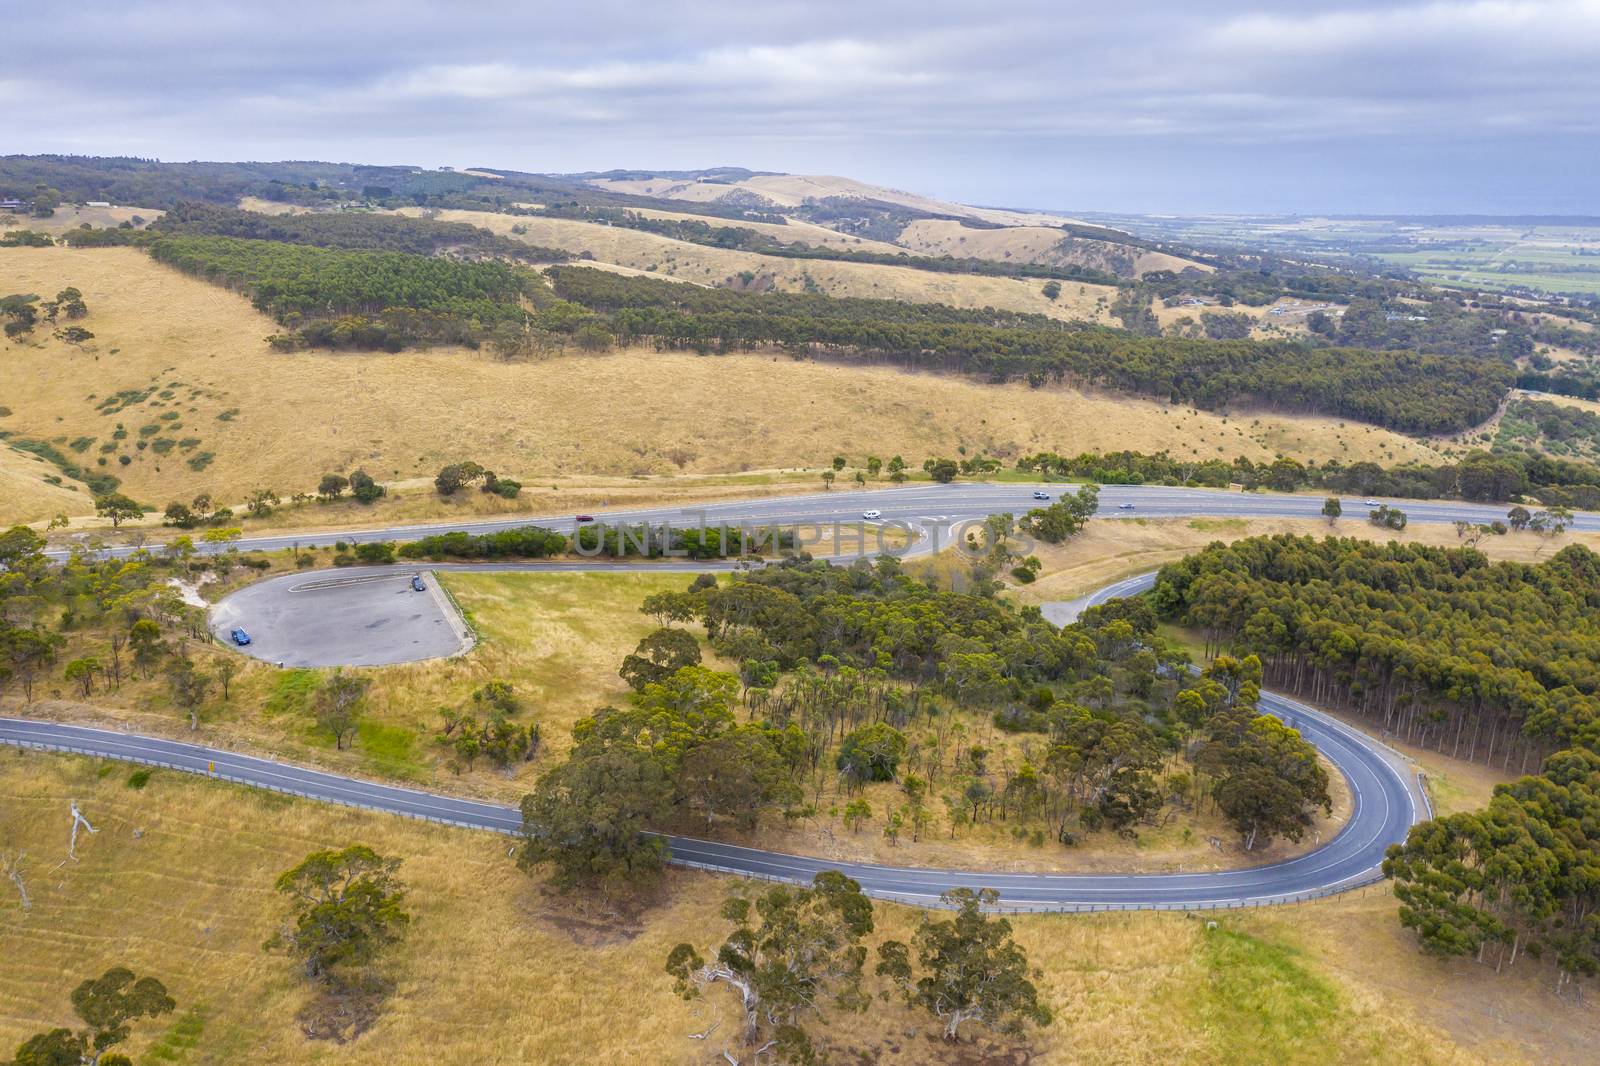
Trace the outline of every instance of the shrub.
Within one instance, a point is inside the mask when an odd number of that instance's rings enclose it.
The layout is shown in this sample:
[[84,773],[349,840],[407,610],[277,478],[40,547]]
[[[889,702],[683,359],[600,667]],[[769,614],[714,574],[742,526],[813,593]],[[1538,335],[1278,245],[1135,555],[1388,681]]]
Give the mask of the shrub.
[[357,544],[354,549],[355,557],[361,562],[371,564],[393,564],[396,560],[396,547],[394,543],[385,541]]

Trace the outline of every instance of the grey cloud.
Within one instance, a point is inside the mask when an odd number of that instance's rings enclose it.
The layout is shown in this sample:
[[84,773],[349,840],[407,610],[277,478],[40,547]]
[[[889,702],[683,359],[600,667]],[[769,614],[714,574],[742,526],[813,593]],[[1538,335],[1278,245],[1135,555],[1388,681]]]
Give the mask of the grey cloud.
[[[1550,211],[1590,210],[1600,105],[1600,0],[1482,0],[1398,3],[1150,3],[1118,6],[1022,2],[985,12],[970,3],[787,3],[744,5],[599,0],[581,5],[280,2],[253,6],[130,1],[75,4],[70,48],[11,50],[0,76],[0,150],[120,152],[175,158],[323,157],[551,170],[734,163],[800,172],[837,172],[990,202],[1134,209],[1366,209],[1406,188],[1408,210],[1493,210],[1509,182]],[[10,17],[18,40],[58,39],[55,13],[37,4]],[[1428,170],[1428,182],[1379,180],[1401,162]]]

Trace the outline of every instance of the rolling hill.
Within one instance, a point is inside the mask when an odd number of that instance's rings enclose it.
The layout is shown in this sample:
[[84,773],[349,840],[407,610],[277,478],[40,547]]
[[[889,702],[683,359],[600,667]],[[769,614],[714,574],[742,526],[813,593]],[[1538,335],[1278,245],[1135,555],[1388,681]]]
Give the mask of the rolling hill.
[[[241,296],[157,263],[138,249],[0,249],[0,272],[10,288],[49,293],[74,284],[84,293],[93,340],[77,348],[43,334],[28,343],[0,342],[0,390],[13,410],[0,424],[16,440],[43,441],[92,473],[113,474],[131,495],[157,507],[204,491],[233,502],[264,486],[285,494],[312,489],[321,473],[363,466],[380,480],[427,478],[445,463],[470,457],[510,476],[712,473],[822,465],[834,455],[903,454],[913,463],[960,448],[1005,457],[1038,450],[1171,449],[1176,454],[1271,457],[1277,453],[1389,461],[1430,458],[1430,450],[1399,434],[1326,418],[1272,414],[1250,419],[1177,408],[1152,400],[906,372],[881,366],[846,366],[751,354],[710,357],[633,348],[606,355],[569,354],[515,363],[448,346],[396,353],[273,352],[264,339],[279,327]],[[0,452],[0,475],[29,490],[0,492],[0,521],[39,520],[61,510],[80,516],[90,511],[90,494],[46,484],[58,472],[16,452]]]

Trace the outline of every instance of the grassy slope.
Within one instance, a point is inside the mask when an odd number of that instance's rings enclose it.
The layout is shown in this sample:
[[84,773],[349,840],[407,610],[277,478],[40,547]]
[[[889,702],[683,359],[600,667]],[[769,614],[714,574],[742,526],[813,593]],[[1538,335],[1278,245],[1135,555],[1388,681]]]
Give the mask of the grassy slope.
[[[1062,266],[1077,265],[1106,269],[1104,252],[1118,253],[1123,250],[1119,245],[1078,238],[1069,252],[1058,250],[1065,235],[1061,230],[1044,226],[1015,226],[1002,229],[973,229],[951,220],[925,219],[912,222],[900,234],[897,243],[919,253],[938,256],[947,255],[1022,263],[1031,262]],[[1135,267],[1139,274],[1157,270],[1179,271],[1191,267],[1209,272],[1212,268],[1178,257],[1158,252],[1144,252],[1134,249]]]
[[897,245],[850,235],[816,224],[795,219],[780,224],[716,218],[699,215],[649,209],[634,209],[635,213],[650,218],[704,223],[711,226],[750,229],[785,243],[805,243],[810,245],[887,254],[895,254],[905,250]]
[[[1132,398],[980,383],[882,368],[815,364],[755,355],[709,357],[636,351],[514,364],[450,348],[397,354],[270,353],[263,339],[277,327],[239,296],[155,264],[137,249],[55,249],[0,249],[0,289],[53,292],[69,284],[83,289],[95,340],[79,351],[47,337],[27,346],[0,343],[0,391],[13,411],[0,425],[23,436],[52,440],[95,439],[79,459],[93,464],[120,420],[130,436],[106,457],[128,492],[156,506],[205,491],[232,502],[265,485],[286,494],[311,489],[322,472],[362,466],[382,480],[429,477],[444,463],[470,457],[509,475],[695,473],[817,466],[841,453],[860,461],[869,448],[886,458],[898,451],[915,464],[928,454],[983,451],[1004,456],[1035,450],[1172,449],[1176,454],[1269,457],[1276,453],[1388,461],[1430,454],[1407,438],[1373,428],[1308,417],[1223,418]],[[175,412],[182,428],[158,435],[201,442],[163,458],[135,449],[139,429]],[[118,391],[174,384],[171,399],[156,393],[115,415],[100,414],[95,406]],[[0,501],[0,522],[40,516],[7,497]],[[188,460],[212,453],[212,464],[196,472]],[[707,396],[719,397],[715,416],[707,416]]]
[[0,212],[0,232],[11,230],[27,230],[49,233],[57,236],[86,224],[99,228],[116,227],[137,217],[143,220],[135,225],[140,228],[165,214],[162,209],[118,205],[107,208],[84,207],[68,205],[58,208],[51,217],[41,218]]
[[[15,450],[0,442],[0,502],[0,522],[31,522],[49,519],[59,512],[80,513],[93,508],[89,495],[81,485],[69,488],[72,482],[56,485],[45,481],[45,477],[60,476],[59,470],[53,465],[34,455]],[[6,429],[14,423],[15,419],[0,419],[0,429]]]
[[[70,1021],[67,993],[79,979],[117,962],[163,977],[190,1019],[180,1036],[165,1022],[140,1026],[129,1047],[141,1060],[159,1039],[173,1060],[190,1063],[253,1061],[411,1064],[476,1061],[703,1062],[718,1049],[685,1038],[722,1017],[721,1037],[733,1027],[722,991],[691,1005],[674,998],[660,964],[671,944],[688,937],[704,946],[719,929],[714,907],[734,881],[674,873],[664,900],[630,927],[587,922],[548,900],[512,867],[498,838],[278,798],[159,771],[142,792],[126,788],[127,766],[9,750],[0,755],[0,847],[24,850],[34,908],[22,913],[7,884],[0,896],[0,1049],[41,1027]],[[1436,1062],[1509,1061],[1520,1053],[1549,1062],[1580,1061],[1595,1020],[1525,995],[1523,974],[1500,978],[1461,963],[1443,967],[1418,955],[1395,928],[1392,901],[1376,891],[1294,909],[1220,915],[1218,930],[1179,914],[1026,917],[1014,920],[1058,1020],[1031,1040],[1037,1063]],[[269,881],[312,849],[356,841],[401,858],[417,923],[388,966],[398,992],[374,1030],[340,1048],[303,1041],[292,1018],[307,995],[286,961],[258,950],[279,912]],[[931,1023],[895,1005],[876,1004],[866,1017],[846,1017],[830,1028],[832,1038],[885,1064],[976,1062],[980,1049],[945,1050],[930,1040]],[[101,832],[80,842],[80,862],[65,862],[66,807],[75,797]],[[1519,1011],[1502,1019],[1472,1007],[1472,998],[1492,991],[1515,1002]],[[903,937],[911,913],[880,904],[879,930]],[[1007,1061],[1003,1045],[986,1049],[992,1061]],[[1457,1046],[1439,1026],[1449,1026],[1467,1046]]]
[[781,207],[799,206],[807,200],[835,197],[878,200],[932,213],[977,218],[1003,225],[1056,225],[1077,220],[1064,216],[964,205],[838,176],[781,174],[757,176],[731,183],[694,182],[665,178],[629,180],[594,180],[593,185],[622,192],[702,202],[721,200],[736,191],[754,193]]
[[[989,307],[1043,314],[1065,319],[1104,319],[1102,307],[1116,297],[1114,288],[1066,282],[1056,302],[1043,297],[1039,280],[964,274],[950,274],[877,264],[788,258],[705,246],[628,228],[572,220],[508,215],[486,212],[445,210],[434,215],[441,220],[470,223],[503,235],[520,237],[536,245],[590,253],[599,261],[666,275],[676,280],[717,285],[744,272],[769,276],[779,291],[805,291],[808,281],[829,296],[885,298],[974,308]],[[522,227],[524,233],[512,234],[512,226]]]

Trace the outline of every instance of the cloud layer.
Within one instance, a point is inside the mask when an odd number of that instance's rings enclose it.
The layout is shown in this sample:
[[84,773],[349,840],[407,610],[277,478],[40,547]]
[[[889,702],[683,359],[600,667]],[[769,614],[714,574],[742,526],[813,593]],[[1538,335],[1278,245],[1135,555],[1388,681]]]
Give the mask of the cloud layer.
[[514,167],[541,171],[734,164],[799,172],[838,172],[962,199],[1064,208],[1193,211],[1363,210],[1600,212],[1593,176],[1600,152],[1600,0],[1479,0],[1420,3],[1143,3],[1138,5],[794,2],[730,5],[594,0],[582,5],[396,2],[232,4],[124,1],[76,3],[69,19],[45,4],[18,8],[7,17],[15,42],[0,73],[0,151],[68,151],[184,158],[308,158]]

